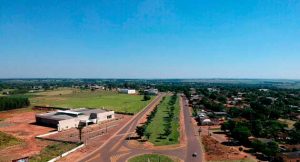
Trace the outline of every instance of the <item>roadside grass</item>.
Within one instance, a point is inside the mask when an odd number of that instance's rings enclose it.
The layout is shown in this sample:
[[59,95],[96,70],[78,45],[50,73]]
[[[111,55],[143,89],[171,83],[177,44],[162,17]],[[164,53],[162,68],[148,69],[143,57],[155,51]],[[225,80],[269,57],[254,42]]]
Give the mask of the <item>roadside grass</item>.
[[142,155],[134,157],[128,160],[128,162],[175,162],[170,158],[168,157],[163,155],[153,154],[144,154],[146,155]]
[[153,97],[147,101],[143,101],[143,96],[139,95],[134,95],[120,94],[116,92],[108,91],[95,91],[97,92],[89,91],[74,91],[70,92],[67,88],[66,90],[59,90],[55,92],[51,92],[51,91],[36,93],[37,96],[31,96],[30,99],[32,105],[45,106],[63,107],[68,108],[103,108],[119,112],[136,113],[141,110],[155,98]]
[[173,119],[171,119],[171,130],[170,134],[166,135],[165,128],[166,130],[167,121],[169,116],[168,114],[170,106],[169,103],[171,99],[171,96],[166,96],[166,97],[163,101],[158,107],[157,112],[154,117],[153,119],[147,127],[145,132],[150,134],[149,141],[150,142],[157,146],[166,145],[178,144],[179,142],[179,112],[180,110],[178,97],[174,105],[174,115]]
[[0,131],[0,149],[6,148],[11,146],[18,145],[22,143],[22,140],[19,139],[13,136]]
[[248,158],[244,158],[246,159],[234,160],[223,160],[209,161],[207,162],[257,162],[255,160]]
[[54,158],[59,156],[64,153],[78,146],[79,144],[64,143],[60,142],[61,143],[55,143],[46,147],[38,154],[34,156],[30,157],[30,162],[41,162],[48,161]]

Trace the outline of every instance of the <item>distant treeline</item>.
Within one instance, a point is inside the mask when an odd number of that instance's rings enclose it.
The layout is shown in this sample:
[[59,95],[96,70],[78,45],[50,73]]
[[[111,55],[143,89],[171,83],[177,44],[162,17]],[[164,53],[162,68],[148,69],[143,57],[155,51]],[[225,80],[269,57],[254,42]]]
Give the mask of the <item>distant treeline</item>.
[[30,105],[30,102],[28,98],[22,97],[0,97],[0,111],[9,110],[19,108],[26,107]]

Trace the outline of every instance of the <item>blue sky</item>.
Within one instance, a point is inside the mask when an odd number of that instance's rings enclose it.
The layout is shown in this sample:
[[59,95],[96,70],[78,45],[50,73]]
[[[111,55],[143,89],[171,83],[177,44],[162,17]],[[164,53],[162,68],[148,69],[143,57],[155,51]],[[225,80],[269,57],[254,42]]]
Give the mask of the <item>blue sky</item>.
[[296,0],[195,0],[178,1],[174,0],[138,0],[134,1],[126,0],[83,1],[67,0],[0,0],[0,57],[1,63],[0,78],[56,77],[71,78],[277,78],[300,79],[300,1]]

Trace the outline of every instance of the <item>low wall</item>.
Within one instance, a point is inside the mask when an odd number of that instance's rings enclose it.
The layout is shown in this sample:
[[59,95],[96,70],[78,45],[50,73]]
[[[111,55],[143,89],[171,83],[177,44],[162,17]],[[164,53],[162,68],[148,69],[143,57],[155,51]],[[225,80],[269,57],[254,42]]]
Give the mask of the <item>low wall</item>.
[[55,107],[40,106],[35,106],[31,109],[36,110],[43,110],[47,111],[60,110],[70,110],[70,108]]

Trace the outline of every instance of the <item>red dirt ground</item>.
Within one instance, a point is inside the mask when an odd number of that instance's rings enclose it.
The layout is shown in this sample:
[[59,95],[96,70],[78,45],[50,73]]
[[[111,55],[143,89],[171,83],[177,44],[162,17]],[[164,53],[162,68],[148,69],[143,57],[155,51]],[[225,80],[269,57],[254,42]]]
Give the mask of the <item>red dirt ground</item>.
[[[115,123],[113,123],[111,124],[116,126],[110,128],[106,134],[99,136],[94,137],[84,141],[86,145],[82,148],[61,159],[59,161],[63,162],[68,161],[75,161],[77,160],[84,155],[98,148],[108,139],[120,129],[126,123],[132,118],[132,116],[122,115],[118,115],[119,117],[122,116],[122,118],[118,121]],[[95,127],[91,127],[93,128],[89,128],[88,130],[95,129]]]
[[49,144],[49,142],[36,139],[35,140],[35,136],[47,133],[55,129],[46,127],[34,125],[35,119],[35,114],[42,112],[40,111],[33,111],[29,109],[19,109],[17,110],[13,110],[0,113],[0,118],[4,120],[0,122],[0,131],[1,131],[14,136],[24,141],[21,145],[14,146],[0,150],[0,161],[10,161],[13,159],[21,158],[22,157],[31,156],[38,153],[45,147]]
[[241,152],[236,149],[237,148],[229,147],[225,146],[221,144],[217,141],[211,137],[207,135],[203,135],[202,138],[202,142],[204,146],[205,150],[205,156],[207,161],[211,161],[216,160],[220,161],[221,160],[240,160],[246,158],[247,156]]

